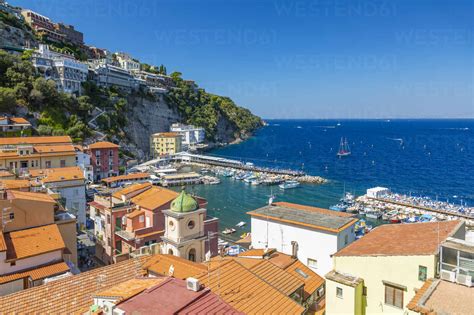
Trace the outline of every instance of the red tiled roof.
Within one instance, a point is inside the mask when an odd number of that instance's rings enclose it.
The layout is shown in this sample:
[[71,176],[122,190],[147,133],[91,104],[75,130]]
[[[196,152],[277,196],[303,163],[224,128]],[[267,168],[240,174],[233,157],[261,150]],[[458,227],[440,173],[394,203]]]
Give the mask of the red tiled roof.
[[91,149],[108,149],[119,148],[120,146],[116,144],[110,142],[104,141],[100,141],[102,142],[97,142],[89,145],[88,148]]
[[5,233],[5,242],[7,246],[7,260],[17,260],[39,255],[63,249],[66,247],[58,228],[56,224],[49,225],[33,228]]
[[153,314],[158,310],[161,315],[187,314],[241,314],[208,289],[202,289],[197,292],[186,289],[186,284],[184,280],[172,278],[163,278],[163,281],[156,285],[147,289],[141,293],[130,298],[118,304],[117,307],[129,314],[137,313],[138,314]]
[[438,249],[440,243],[457,230],[462,223],[459,221],[445,221],[443,222],[415,223],[409,224],[391,224],[379,226],[363,237],[337,252],[334,256],[383,256],[400,255],[404,256],[411,255],[431,255],[437,253]]
[[0,297],[0,310],[5,314],[44,314],[48,313],[61,314],[70,314],[81,313],[84,309],[88,309],[93,303],[93,294],[99,292],[135,277],[141,273],[141,266],[150,256],[144,256],[139,258],[133,259],[99,268],[86,272],[54,281],[40,286],[24,290],[8,295]]
[[58,262],[60,263],[56,263],[27,270],[20,271],[15,273],[0,276],[0,284],[7,283],[18,279],[30,277],[33,281],[62,274],[68,272],[69,268],[66,263],[62,262]]

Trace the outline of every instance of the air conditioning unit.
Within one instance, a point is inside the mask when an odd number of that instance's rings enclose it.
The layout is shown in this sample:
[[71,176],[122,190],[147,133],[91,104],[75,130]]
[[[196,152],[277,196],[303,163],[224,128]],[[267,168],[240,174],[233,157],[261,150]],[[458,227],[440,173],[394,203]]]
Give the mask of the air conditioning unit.
[[465,285],[469,287],[473,286],[472,285],[472,276],[468,275],[458,274],[456,278],[456,282],[459,284]]
[[194,291],[196,292],[200,290],[200,285],[199,280],[191,277],[190,277],[186,279],[186,285],[188,290]]
[[452,282],[455,282],[456,275],[455,272],[451,271],[441,270],[441,275],[440,273],[441,279]]

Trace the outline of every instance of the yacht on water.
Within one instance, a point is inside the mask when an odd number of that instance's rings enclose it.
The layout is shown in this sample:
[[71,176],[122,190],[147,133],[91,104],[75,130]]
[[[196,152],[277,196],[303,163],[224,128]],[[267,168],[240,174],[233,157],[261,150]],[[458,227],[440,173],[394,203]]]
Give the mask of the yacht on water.
[[343,139],[345,138],[341,137],[340,146],[338,152],[337,151],[337,156],[342,157],[348,156],[352,154],[351,153],[347,139],[348,138]]

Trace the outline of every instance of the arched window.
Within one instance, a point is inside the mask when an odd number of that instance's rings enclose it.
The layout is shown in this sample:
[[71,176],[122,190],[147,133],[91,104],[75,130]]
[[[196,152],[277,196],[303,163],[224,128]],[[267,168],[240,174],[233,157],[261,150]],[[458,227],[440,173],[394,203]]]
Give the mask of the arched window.
[[196,250],[193,248],[192,247],[189,251],[188,256],[188,260],[195,262],[196,260]]
[[173,255],[174,255],[173,249],[170,248],[168,251],[168,254]]

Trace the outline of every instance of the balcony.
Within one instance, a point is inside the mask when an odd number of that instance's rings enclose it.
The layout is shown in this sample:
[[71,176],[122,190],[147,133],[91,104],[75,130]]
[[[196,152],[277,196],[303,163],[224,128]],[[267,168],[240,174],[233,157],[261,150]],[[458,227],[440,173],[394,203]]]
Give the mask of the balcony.
[[441,245],[440,264],[440,275],[443,280],[454,282],[470,287],[474,285],[474,243],[450,237]]

